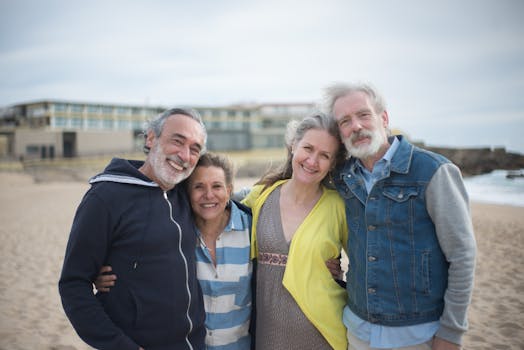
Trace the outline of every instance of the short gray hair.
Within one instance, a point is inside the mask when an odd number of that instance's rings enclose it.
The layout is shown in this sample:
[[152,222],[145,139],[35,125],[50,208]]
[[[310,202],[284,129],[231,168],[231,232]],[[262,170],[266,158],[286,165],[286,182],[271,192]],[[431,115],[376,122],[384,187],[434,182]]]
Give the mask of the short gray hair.
[[366,94],[370,98],[370,102],[378,115],[386,110],[386,104],[384,99],[377,89],[367,83],[335,83],[330,85],[324,89],[324,94],[322,104],[322,110],[328,114],[333,115],[333,107],[337,99],[355,92],[361,92]]
[[[193,109],[176,107],[167,110],[157,115],[148,121],[144,133],[144,137],[147,138],[147,134],[151,131],[153,132],[156,138],[161,136],[166,119],[173,115],[183,115],[188,117],[198,122],[202,129],[204,136],[204,143],[202,146],[201,154],[205,153],[206,149],[207,137],[207,133],[206,128],[200,115],[197,111]],[[147,155],[150,150],[149,146],[144,145],[144,151]]]

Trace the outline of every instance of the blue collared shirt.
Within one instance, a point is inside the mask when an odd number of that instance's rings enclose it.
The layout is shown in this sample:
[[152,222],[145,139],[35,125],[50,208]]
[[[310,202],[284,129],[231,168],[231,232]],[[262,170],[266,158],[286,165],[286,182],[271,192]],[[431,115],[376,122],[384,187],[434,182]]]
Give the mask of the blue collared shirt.
[[[350,332],[360,339],[369,343],[372,348],[381,348],[404,347],[423,343],[429,341],[437,331],[439,327],[439,321],[410,326],[393,327],[374,324],[363,320],[353,313],[347,305],[343,313],[343,322]],[[385,154],[380,160],[376,162],[371,172],[365,168],[359,160],[356,162],[358,170],[357,173],[362,176],[368,194],[376,182],[381,179],[387,177],[390,171],[391,160],[399,145],[398,139],[395,136],[391,145]]]
[[197,277],[202,289],[206,314],[206,343],[207,349],[233,350],[249,349],[251,341],[249,330],[252,302],[251,284],[252,270],[252,263],[250,259],[250,237],[251,217],[237,207],[236,203],[231,203],[231,213],[230,220],[224,231],[218,238],[216,244],[216,266],[213,262],[211,256],[198,231],[199,243],[196,248],[197,268]]

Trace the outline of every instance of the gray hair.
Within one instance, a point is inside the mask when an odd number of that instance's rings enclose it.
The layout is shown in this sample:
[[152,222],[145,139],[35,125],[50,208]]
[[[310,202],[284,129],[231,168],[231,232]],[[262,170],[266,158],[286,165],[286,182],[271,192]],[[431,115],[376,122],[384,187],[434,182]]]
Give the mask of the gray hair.
[[[336,120],[323,113],[319,112],[306,117],[300,121],[293,120],[288,123],[285,138],[287,153],[287,159],[281,167],[275,171],[271,171],[264,176],[257,184],[263,184],[265,189],[277,181],[291,178],[293,172],[292,169],[292,146],[296,143],[301,141],[307,131],[314,129],[317,130],[324,130],[338,141],[340,146],[335,156],[334,165],[341,164],[346,158],[346,150],[342,143]],[[325,186],[332,187],[329,174],[321,181]]]
[[361,92],[366,94],[369,98],[371,103],[377,114],[383,113],[386,109],[386,104],[384,99],[377,89],[371,85],[366,83],[335,83],[325,88],[324,93],[324,97],[322,103],[322,109],[325,113],[333,115],[333,107],[337,99],[355,92]]
[[[206,128],[200,115],[197,111],[193,109],[176,107],[167,110],[157,115],[148,121],[144,133],[144,137],[147,138],[147,134],[151,131],[153,132],[156,138],[161,136],[166,119],[173,115],[183,115],[188,117],[198,122],[202,129],[204,136],[204,143],[202,146],[201,154],[205,153],[206,149],[207,137],[207,133]],[[150,150],[149,146],[144,145],[144,153],[148,154]]]

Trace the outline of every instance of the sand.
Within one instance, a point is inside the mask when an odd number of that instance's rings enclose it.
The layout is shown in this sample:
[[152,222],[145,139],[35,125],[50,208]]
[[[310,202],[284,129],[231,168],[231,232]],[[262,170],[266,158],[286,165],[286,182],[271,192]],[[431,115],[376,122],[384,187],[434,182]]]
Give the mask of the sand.
[[[0,241],[0,350],[67,349],[91,349],[80,340],[72,328],[63,311],[57,289],[57,285],[66,244],[75,209],[89,185],[78,182],[64,182],[34,183],[31,177],[17,173],[0,173]],[[464,349],[524,349],[524,274],[519,273],[524,266],[524,208],[473,203],[472,211],[478,246],[478,258],[474,293],[469,315],[470,329],[465,338]],[[251,179],[238,179],[236,188],[251,184]]]

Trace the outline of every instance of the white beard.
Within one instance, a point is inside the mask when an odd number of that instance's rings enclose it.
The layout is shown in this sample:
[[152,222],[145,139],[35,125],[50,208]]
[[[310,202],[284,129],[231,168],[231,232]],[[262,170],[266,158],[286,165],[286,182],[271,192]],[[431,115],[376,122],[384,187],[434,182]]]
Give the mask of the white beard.
[[[194,168],[190,168],[177,156],[172,156],[168,157],[160,147],[160,145],[157,141],[151,150],[149,156],[153,171],[158,180],[170,188],[181,182],[190,175]],[[167,163],[167,159],[173,161],[185,169],[182,171],[176,171],[172,166]]]
[[[366,130],[361,130],[360,132],[351,134],[351,137],[344,139],[344,143],[349,155],[359,159],[366,159],[371,157],[377,154],[381,147],[386,141],[382,133],[377,129],[372,131]],[[362,136],[371,138],[369,144],[364,144],[357,146],[353,145],[353,142]]]

